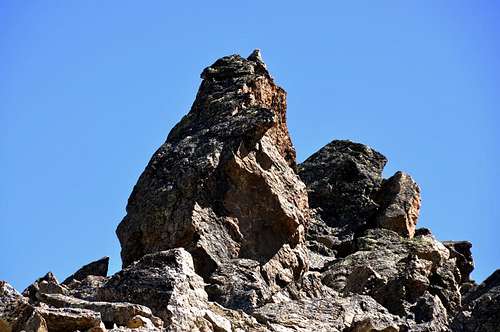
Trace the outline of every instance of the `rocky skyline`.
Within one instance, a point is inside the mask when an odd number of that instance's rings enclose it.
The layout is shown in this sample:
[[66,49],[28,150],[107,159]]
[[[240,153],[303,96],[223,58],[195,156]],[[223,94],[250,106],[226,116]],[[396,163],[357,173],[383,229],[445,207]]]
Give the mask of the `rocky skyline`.
[[364,144],[335,139],[298,165],[286,122],[286,92],[275,84],[257,49],[247,59],[235,54],[221,58],[202,72],[202,82],[190,112],[172,129],[165,142],[154,154],[130,195],[126,215],[118,227],[123,269],[107,277],[108,258],[101,259],[83,267],[61,283],[50,272],[33,283],[20,295],[6,282],[0,283],[0,329],[36,331],[123,331],[129,329],[183,331],[500,331],[500,275],[498,270],[480,285],[469,279],[474,263],[468,241],[438,241],[429,229],[417,227],[421,203],[420,188],[408,173],[399,171],[385,179],[382,174],[387,158]]

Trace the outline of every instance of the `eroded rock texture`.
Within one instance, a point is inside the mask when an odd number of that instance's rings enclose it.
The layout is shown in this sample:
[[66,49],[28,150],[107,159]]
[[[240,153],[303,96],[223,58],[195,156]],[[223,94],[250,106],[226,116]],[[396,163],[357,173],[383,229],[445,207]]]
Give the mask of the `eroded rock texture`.
[[[275,84],[262,61],[257,51],[247,59],[236,55],[222,58],[203,71],[201,86],[191,110],[169,134],[167,140],[154,155],[131,194],[127,208],[127,215],[116,230],[122,246],[122,259],[125,267],[145,254],[179,247],[183,247],[193,255],[196,272],[206,279],[221,279],[226,275],[225,266],[242,265],[238,260],[251,260],[257,264],[248,271],[256,270],[263,280],[257,292],[271,293],[297,278],[307,268],[304,245],[304,231],[309,211],[305,186],[294,172],[295,154],[286,125],[286,92]],[[237,308],[251,308],[257,304],[253,294],[241,291],[237,299],[220,299],[226,303],[234,303]],[[215,289],[211,297],[217,299],[220,293]]]
[[166,141],[153,156],[134,188],[127,205],[127,214],[116,230],[122,247],[123,270],[107,277],[108,257],[87,264],[61,283],[51,272],[38,279],[21,294],[4,282],[0,282],[0,331],[198,331],[233,332],[250,331],[346,331],[357,332],[380,331],[500,331],[500,271],[496,272],[479,286],[470,277],[473,265],[470,242],[464,241],[438,241],[428,229],[416,229],[421,202],[419,186],[407,173],[398,172],[386,180],[382,175],[387,158],[363,144],[335,139],[298,166],[286,124],[286,94],[271,78],[257,50],[247,58],[236,55],[221,58],[203,71],[201,85],[191,110],[171,131]]
[[399,171],[390,178],[383,182],[382,187],[378,195],[377,200],[380,205],[379,210],[377,214],[376,221],[379,227],[392,230],[406,237],[412,238],[415,234],[416,226],[420,208],[421,201],[420,196],[420,188],[416,183],[409,175]]
[[364,145],[348,141],[333,141],[310,157],[299,166],[299,173],[301,178],[307,185],[309,193],[309,200],[311,208],[320,208],[319,214],[326,225],[335,229],[336,234],[352,237],[356,232],[364,230],[377,211],[378,205],[374,199],[375,193],[379,190],[382,180],[382,172],[387,160],[382,154]]
[[109,257],[104,257],[100,259],[87,264],[82,267],[78,270],[72,275],[65,279],[62,283],[63,285],[71,283],[73,281],[80,281],[80,282],[89,276],[98,276],[105,277],[107,276],[109,261]]
[[456,331],[465,331],[463,332],[475,331],[479,332],[500,331],[500,270],[497,270],[481,284],[464,296],[463,307],[461,311],[454,319],[452,323],[451,328]]

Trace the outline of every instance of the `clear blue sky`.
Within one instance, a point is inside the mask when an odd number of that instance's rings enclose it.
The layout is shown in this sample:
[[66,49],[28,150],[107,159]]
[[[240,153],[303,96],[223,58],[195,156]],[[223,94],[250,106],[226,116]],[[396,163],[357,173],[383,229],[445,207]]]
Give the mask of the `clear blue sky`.
[[163,142],[172,126],[189,110],[200,82],[199,73],[219,57],[236,53],[246,55],[259,47],[276,81],[288,91],[288,121],[300,161],[333,139],[350,139],[370,145],[389,157],[386,177],[401,169],[411,174],[422,187],[423,204],[419,226],[431,228],[439,239],[471,240],[476,264],[475,279],[482,280],[500,265],[500,167],[500,1],[318,1],[309,3],[285,1],[29,1],[1,0],[0,7],[0,157],[2,183],[0,189],[0,279],[6,279],[20,290],[51,269],[61,280],[88,261],[110,255],[112,272],[120,269],[119,244],[114,231],[124,214],[128,195],[153,152]]

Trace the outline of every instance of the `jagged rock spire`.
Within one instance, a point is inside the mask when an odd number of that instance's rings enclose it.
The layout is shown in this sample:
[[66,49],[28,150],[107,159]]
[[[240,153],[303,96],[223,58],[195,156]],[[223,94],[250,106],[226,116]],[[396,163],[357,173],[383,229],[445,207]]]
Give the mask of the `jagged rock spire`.
[[202,82],[190,112],[172,129],[166,141],[153,156],[130,196],[127,208],[127,215],[116,230],[122,246],[123,265],[127,266],[145,254],[183,246],[193,255],[196,271],[207,279],[230,259],[250,259],[256,261],[266,276],[268,287],[275,287],[274,278],[279,274],[283,285],[297,278],[306,267],[302,249],[308,206],[305,186],[294,172],[295,155],[286,124],[286,95],[284,90],[276,85],[262,62],[259,51],[254,51],[248,59],[233,55],[221,58],[201,73]]

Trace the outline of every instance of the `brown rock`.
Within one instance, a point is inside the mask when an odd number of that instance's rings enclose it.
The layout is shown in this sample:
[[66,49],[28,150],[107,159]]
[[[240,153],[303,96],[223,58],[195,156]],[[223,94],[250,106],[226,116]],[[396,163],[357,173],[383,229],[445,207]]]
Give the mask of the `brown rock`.
[[24,330],[27,332],[48,332],[48,328],[45,319],[41,316],[39,312],[35,311],[34,310],[31,316],[30,316],[24,325],[23,331]]
[[265,269],[270,289],[288,282],[308,268],[304,258],[304,228],[309,214],[306,188],[294,171],[295,154],[286,125],[286,93],[276,85],[256,52],[255,53],[247,59],[235,55],[222,58],[203,71],[201,85],[191,111],[172,129],[166,141],[153,156],[130,196],[126,216],[116,230],[122,247],[123,266],[126,267],[146,254],[183,246],[193,256],[196,272],[207,279],[220,266],[234,259],[252,259]]
[[148,329],[155,328],[155,326],[150,319],[147,318],[139,315],[136,315],[128,321],[126,326],[130,328],[146,328]]
[[44,294],[40,296],[42,302],[57,308],[74,308],[91,310],[101,314],[101,319],[106,326],[111,326],[116,323],[119,326],[127,326],[128,323],[133,317],[138,316],[144,317],[149,319],[155,323],[156,327],[162,327],[163,324],[159,318],[154,316],[149,308],[141,305],[123,302],[113,302],[87,301],[71,297],[58,294]]
[[380,207],[376,218],[377,223],[380,227],[392,230],[403,236],[411,238],[415,235],[416,226],[418,218],[421,202],[420,193],[420,189],[416,182],[407,174],[402,172],[398,172],[390,178],[385,180],[378,195],[378,200]]
[[[149,254],[113,276],[99,291],[99,298],[104,301],[117,302],[127,302],[139,304],[149,307],[155,315],[164,320],[170,327],[180,326],[189,327],[189,321],[197,317],[203,317],[207,304],[207,295],[204,289],[204,283],[201,277],[195,274],[192,259],[189,253],[182,249],[172,249],[172,250]],[[144,314],[136,313],[145,316]]]
[[23,291],[22,295],[28,298],[31,303],[38,303],[40,294],[66,294],[67,290],[64,286],[60,285],[56,277],[51,273],[53,272],[48,272],[46,275],[38,279],[32,284]]
[[80,281],[74,279],[69,283],[64,286],[67,288],[67,294],[74,297],[85,300],[90,301],[96,300],[97,292],[102,286],[108,281],[109,277],[95,276],[90,275]]
[[246,59],[236,55],[222,58],[203,71],[200,89],[190,112],[172,129],[166,141],[153,156],[130,196],[126,215],[117,230],[122,247],[123,270],[107,278],[108,258],[87,264],[60,284],[51,273],[37,280],[21,295],[5,282],[0,282],[0,332],[60,331],[113,332],[146,331],[240,332],[247,331],[301,332],[320,331],[369,332],[419,332],[470,331],[499,332],[500,294],[500,269],[478,286],[469,277],[473,267],[470,243],[465,241],[440,243],[428,229],[415,230],[420,206],[420,189],[408,174],[398,172],[386,181],[381,178],[386,157],[367,146],[349,141],[332,141],[298,166],[286,125],[286,93],[274,83],[257,49]]
[[33,308],[24,297],[15,290],[11,285],[4,281],[0,281],[0,332],[20,331],[24,326],[25,322],[29,319],[33,312]]
[[45,319],[49,331],[53,332],[82,331],[90,329],[94,327],[100,327],[102,323],[100,314],[90,310],[85,309],[61,308],[40,307],[35,310]]

